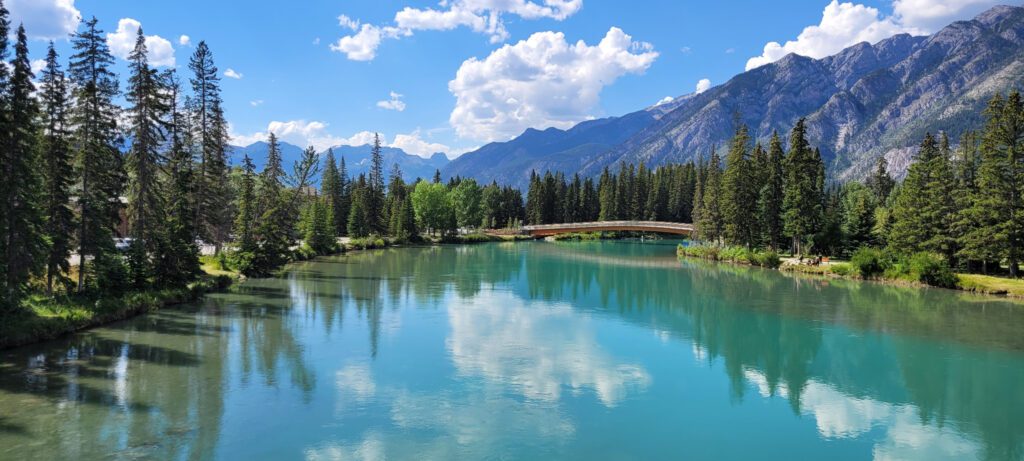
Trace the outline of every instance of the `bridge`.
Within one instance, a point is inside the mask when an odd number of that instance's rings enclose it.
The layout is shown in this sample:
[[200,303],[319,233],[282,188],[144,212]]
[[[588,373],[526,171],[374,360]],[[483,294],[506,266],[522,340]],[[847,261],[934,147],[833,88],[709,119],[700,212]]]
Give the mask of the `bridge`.
[[561,224],[539,225],[524,226],[520,229],[523,234],[538,237],[542,237],[568,233],[599,232],[618,232],[627,231],[685,235],[690,235],[694,229],[693,224],[650,221],[604,221],[600,222],[568,223]]

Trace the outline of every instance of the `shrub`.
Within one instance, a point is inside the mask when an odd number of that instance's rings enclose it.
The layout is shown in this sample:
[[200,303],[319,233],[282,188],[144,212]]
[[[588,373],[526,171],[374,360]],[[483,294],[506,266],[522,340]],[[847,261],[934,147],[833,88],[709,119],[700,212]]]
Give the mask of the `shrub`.
[[459,242],[468,244],[477,243],[484,243],[489,242],[500,241],[500,238],[485,234],[481,233],[462,235]]
[[354,238],[348,243],[351,248],[363,250],[370,249],[378,249],[387,247],[387,243],[383,238],[375,236],[369,236],[371,237],[358,238]]
[[[254,275],[257,271],[255,265],[256,256],[253,252],[245,251],[236,251],[231,253],[225,258],[229,265],[242,274],[249,276]],[[220,270],[224,270],[223,266]]]
[[867,247],[861,247],[853,253],[850,263],[853,269],[857,271],[863,279],[877,276],[885,273],[891,267],[882,251],[878,249]]
[[770,251],[760,251],[754,252],[752,264],[762,267],[769,268],[778,268],[781,264],[781,259],[775,251],[768,250]]
[[917,281],[933,286],[949,288],[956,288],[958,279],[941,255],[925,252],[919,252],[911,256],[908,262],[910,275]]
[[296,248],[293,252],[292,259],[295,261],[306,261],[314,258],[320,254],[317,250],[306,244],[304,244]]

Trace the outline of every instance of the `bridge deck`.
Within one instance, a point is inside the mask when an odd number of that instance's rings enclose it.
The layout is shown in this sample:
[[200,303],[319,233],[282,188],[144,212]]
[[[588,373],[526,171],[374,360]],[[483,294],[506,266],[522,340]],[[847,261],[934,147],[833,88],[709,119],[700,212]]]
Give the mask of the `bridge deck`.
[[685,223],[659,222],[652,221],[604,221],[600,222],[573,223],[524,226],[521,231],[526,234],[540,237],[575,232],[630,231],[690,235],[693,231],[693,225]]

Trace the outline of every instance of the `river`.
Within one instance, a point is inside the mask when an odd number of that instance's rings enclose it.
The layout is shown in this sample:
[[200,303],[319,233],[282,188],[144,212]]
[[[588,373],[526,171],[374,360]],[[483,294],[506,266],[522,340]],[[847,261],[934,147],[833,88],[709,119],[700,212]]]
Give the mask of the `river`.
[[392,249],[334,257],[293,265],[281,278],[249,280],[227,293],[207,296],[201,303],[165,310],[45,343],[0,352],[0,460],[97,459],[369,459],[639,459],[1024,460],[1024,305],[946,290],[906,288],[863,282],[798,278],[774,271],[676,260],[672,242],[535,242]]

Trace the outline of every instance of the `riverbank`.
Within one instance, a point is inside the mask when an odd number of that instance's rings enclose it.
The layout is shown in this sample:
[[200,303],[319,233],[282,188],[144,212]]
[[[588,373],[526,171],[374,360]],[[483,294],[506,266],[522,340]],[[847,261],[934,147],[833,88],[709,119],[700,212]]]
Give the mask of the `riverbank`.
[[157,289],[127,293],[121,296],[105,298],[68,296],[54,297],[35,295],[27,300],[23,311],[5,319],[0,328],[0,350],[52,339],[75,332],[132,317],[168,306],[192,302],[208,293],[225,290],[238,278],[225,274],[205,276],[183,288],[169,289]]
[[848,261],[828,261],[817,264],[805,264],[793,258],[782,258],[771,252],[759,252],[736,247],[685,246],[680,245],[677,250],[677,255],[681,258],[690,258],[708,261],[763,267],[793,274],[862,281],[869,281],[898,286],[929,287],[945,288],[980,294],[1024,299],[1024,280],[976,274],[953,273],[939,268],[941,261],[913,261],[905,262],[902,267],[885,269],[867,277],[863,276],[856,265]]

